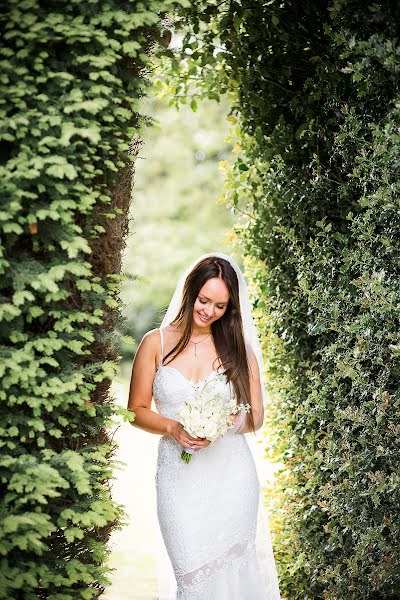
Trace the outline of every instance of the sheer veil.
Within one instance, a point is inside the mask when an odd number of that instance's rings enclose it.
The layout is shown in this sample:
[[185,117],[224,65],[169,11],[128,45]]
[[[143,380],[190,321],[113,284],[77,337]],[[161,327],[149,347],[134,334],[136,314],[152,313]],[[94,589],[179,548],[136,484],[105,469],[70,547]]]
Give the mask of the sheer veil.
[[[241,433],[245,417],[244,411],[240,411],[241,418],[237,420],[235,427],[230,433],[245,436],[253,456],[260,484],[256,540],[257,559],[259,564],[265,591],[265,600],[280,600],[278,580],[269,529],[268,518],[265,507],[262,489],[263,481],[263,461],[260,443],[263,438],[261,428],[255,433]],[[213,256],[224,259],[230,263],[238,278],[240,309],[242,320],[245,343],[253,350],[258,363],[260,375],[262,404],[262,414],[264,414],[264,406],[266,402],[266,395],[264,383],[264,366],[261,347],[257,329],[253,319],[247,286],[243,275],[235,260],[231,257],[223,253],[216,252],[201,255],[183,272],[179,279],[173,296],[162,321],[160,327],[166,327],[176,316],[180,307],[184,284],[187,276],[202,259]],[[159,600],[174,600],[176,596],[176,585],[175,578],[159,527],[156,527],[157,557],[158,595]]]

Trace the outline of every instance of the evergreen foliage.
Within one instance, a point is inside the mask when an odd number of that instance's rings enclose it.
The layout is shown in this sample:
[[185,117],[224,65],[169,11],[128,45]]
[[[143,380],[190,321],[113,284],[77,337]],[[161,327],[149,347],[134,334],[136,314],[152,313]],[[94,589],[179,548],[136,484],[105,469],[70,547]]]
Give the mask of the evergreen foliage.
[[124,246],[134,158],[140,145],[136,133],[145,121],[137,111],[139,98],[146,92],[149,55],[164,36],[159,17],[173,4],[168,1],[140,3],[115,0],[67,1],[9,0],[0,17],[2,44],[0,50],[1,124],[0,167],[1,186],[0,215],[0,342],[1,406],[0,597],[9,600],[43,598],[62,600],[99,597],[107,580],[107,540],[112,529],[120,523],[123,509],[111,500],[110,487],[114,466],[111,427],[113,415],[119,412],[109,396],[109,386],[117,368],[117,342],[114,331],[118,321],[121,251]]
[[254,304],[265,331],[265,350],[268,357],[269,391],[274,401],[270,416],[278,439],[274,456],[283,462],[279,516],[274,538],[282,589],[289,600],[395,600],[400,586],[400,531],[398,513],[400,499],[399,340],[399,241],[400,237],[399,150],[400,101],[399,94],[399,37],[400,9],[398,3],[367,3],[356,0],[298,2],[294,1],[196,2],[180,16],[184,36],[182,53],[166,52],[169,74],[164,83],[176,104],[189,95],[193,104],[203,97],[216,97],[228,91],[235,103],[229,117],[238,136],[237,161],[228,171],[225,195],[228,204],[249,216],[237,229],[238,241],[254,267],[257,289]]

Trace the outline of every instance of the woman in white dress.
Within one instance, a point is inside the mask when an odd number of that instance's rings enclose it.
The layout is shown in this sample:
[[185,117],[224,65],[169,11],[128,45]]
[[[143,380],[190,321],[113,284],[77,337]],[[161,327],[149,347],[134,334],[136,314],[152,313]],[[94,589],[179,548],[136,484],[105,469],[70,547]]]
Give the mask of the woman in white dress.
[[[263,362],[257,332],[252,318],[246,283],[236,261],[221,252],[201,256],[182,274],[160,328],[148,332],[140,342],[133,364],[128,408],[135,413],[134,425],[146,431],[160,435],[156,474],[157,514],[162,537],[167,579],[159,569],[159,600],[280,600],[279,587],[257,468],[257,455],[249,437],[262,427],[264,412]],[[215,377],[223,372],[223,392],[227,401],[233,398],[252,407],[248,413],[243,411],[231,416],[235,426],[212,443],[204,438],[192,438],[179,421],[178,412],[193,388]],[[193,456],[188,465],[181,457],[182,449],[189,449]],[[153,397],[158,412],[150,410]]]

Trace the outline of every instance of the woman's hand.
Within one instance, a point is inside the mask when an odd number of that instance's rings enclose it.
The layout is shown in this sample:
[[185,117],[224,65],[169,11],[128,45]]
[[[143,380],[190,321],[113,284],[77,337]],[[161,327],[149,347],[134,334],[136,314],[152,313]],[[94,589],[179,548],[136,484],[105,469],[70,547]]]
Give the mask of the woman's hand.
[[193,450],[197,451],[209,445],[210,441],[205,438],[200,437],[196,438],[193,437],[186,431],[181,423],[175,420],[171,428],[171,434],[174,439],[184,447]]
[[234,425],[239,417],[239,412],[237,413],[232,413],[230,414],[230,418]]
[[233,427],[229,428],[227,433],[233,435],[231,434],[241,433],[245,431],[245,414],[240,411],[236,413],[231,413],[230,416],[231,422],[233,423]]

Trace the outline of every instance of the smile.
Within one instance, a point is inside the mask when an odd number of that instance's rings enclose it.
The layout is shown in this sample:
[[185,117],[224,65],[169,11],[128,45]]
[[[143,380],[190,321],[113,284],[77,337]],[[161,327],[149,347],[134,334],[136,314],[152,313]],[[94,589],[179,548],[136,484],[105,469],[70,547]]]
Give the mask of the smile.
[[209,318],[205,318],[201,315],[199,314],[200,319],[204,322],[208,322],[210,320]]

